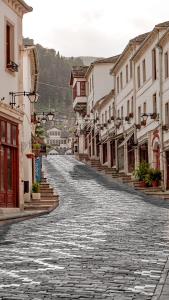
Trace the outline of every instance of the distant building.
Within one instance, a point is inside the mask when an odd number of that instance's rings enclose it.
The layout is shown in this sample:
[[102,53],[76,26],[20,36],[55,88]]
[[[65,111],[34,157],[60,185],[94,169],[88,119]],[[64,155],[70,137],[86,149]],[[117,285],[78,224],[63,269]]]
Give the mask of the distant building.
[[48,130],[47,131],[47,135],[46,142],[48,145],[55,146],[60,146],[61,134],[61,130],[55,127],[53,128],[52,128]]
[[62,154],[67,150],[71,148],[72,140],[69,136],[69,133],[67,131],[58,129],[58,128],[55,127],[48,130],[47,129],[47,134],[46,143],[51,146],[52,146],[58,150],[58,151],[60,150]]

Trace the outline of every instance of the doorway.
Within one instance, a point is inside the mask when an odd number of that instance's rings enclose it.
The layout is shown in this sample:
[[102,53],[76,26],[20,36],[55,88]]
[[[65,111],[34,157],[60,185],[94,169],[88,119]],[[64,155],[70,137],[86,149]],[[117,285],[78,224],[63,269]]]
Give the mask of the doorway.
[[0,119],[0,207],[7,208],[13,208],[18,207],[18,202],[19,186],[19,182],[18,151],[18,129],[17,125],[5,120]]

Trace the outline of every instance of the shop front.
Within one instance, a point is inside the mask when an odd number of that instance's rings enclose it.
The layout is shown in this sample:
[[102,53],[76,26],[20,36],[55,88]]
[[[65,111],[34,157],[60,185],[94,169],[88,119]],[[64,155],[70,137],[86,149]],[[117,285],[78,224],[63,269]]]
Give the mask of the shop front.
[[18,198],[19,200],[19,164],[18,141],[18,125],[8,120],[4,119],[0,116],[0,208],[15,208],[19,207]]

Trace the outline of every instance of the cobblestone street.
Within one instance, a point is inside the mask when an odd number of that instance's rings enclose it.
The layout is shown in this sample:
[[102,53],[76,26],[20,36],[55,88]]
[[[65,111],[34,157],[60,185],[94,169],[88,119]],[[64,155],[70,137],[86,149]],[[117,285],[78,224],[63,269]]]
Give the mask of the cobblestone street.
[[82,163],[78,162],[71,156],[57,156],[44,159],[44,168],[48,175],[48,180],[56,189],[60,195],[60,207],[49,215],[9,226],[1,227],[0,254],[0,299],[30,300],[53,299],[96,299],[127,300],[132,299],[147,300],[152,298],[169,255],[169,204],[165,201],[148,199],[129,188],[112,182]]

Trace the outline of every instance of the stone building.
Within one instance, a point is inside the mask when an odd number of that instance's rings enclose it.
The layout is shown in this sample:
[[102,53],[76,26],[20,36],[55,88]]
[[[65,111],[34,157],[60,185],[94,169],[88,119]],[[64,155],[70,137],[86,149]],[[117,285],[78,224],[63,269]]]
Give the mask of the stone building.
[[[17,211],[24,208],[24,181],[25,179],[23,163],[24,162],[23,147],[24,124],[26,124],[24,107],[28,107],[27,102],[27,97],[23,92],[25,88],[30,88],[28,91],[30,96],[32,92],[31,87],[26,85],[24,74],[29,74],[29,79],[31,75],[25,67],[23,63],[25,53],[23,42],[22,29],[22,20],[24,14],[32,11],[32,8],[27,5],[23,0],[0,0],[0,29],[1,33],[0,56],[0,76],[1,80],[0,97],[0,211]],[[31,125],[30,122],[28,131],[31,132]]]
[[[110,172],[114,170],[120,174],[132,175],[133,171],[141,161],[148,161],[152,167],[161,169],[162,173],[162,181],[164,188],[169,188],[169,135],[168,131],[169,125],[168,81],[169,73],[168,65],[169,31],[169,22],[164,22],[155,26],[152,31],[138,36],[129,41],[122,53],[118,56],[94,62],[88,67],[73,68],[70,83],[73,89],[73,106],[76,113],[75,152],[80,159],[85,159],[99,163],[103,167],[108,168]],[[82,81],[84,83],[79,85],[84,87],[77,89],[78,85]],[[105,64],[106,61],[110,63]]]

